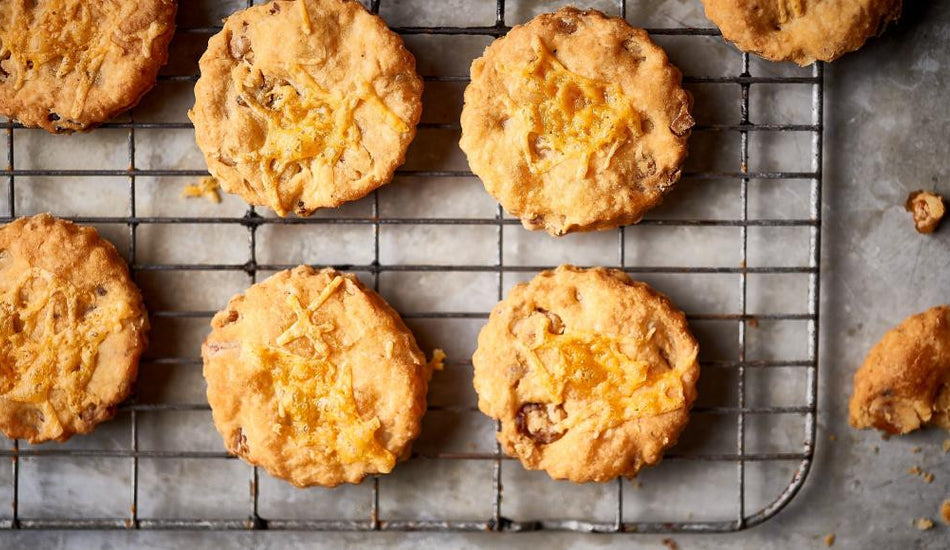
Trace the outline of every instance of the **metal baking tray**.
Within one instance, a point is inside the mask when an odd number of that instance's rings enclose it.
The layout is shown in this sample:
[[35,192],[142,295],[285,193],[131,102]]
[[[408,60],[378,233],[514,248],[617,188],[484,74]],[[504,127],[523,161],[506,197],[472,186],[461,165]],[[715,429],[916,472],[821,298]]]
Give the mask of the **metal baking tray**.
[[[365,4],[403,35],[426,81],[423,122],[396,181],[360,201],[306,218],[279,218],[228,195],[221,204],[179,197],[183,186],[207,174],[185,112],[192,105],[198,58],[223,18],[249,1],[181,1],[177,33],[157,87],[134,110],[86,135],[54,136],[6,122],[7,192],[0,197],[4,221],[43,210],[96,227],[123,251],[146,298],[153,326],[135,397],[121,407],[116,419],[64,444],[29,445],[19,441],[0,441],[0,451],[13,465],[0,472],[0,499],[11,502],[0,526],[9,529],[229,529],[503,531],[546,529],[606,532],[738,531],[769,519],[796,495],[812,463],[815,441],[822,162],[822,64],[805,69],[765,62],[736,51],[703,16],[700,2],[595,0],[585,4],[644,26],[684,72],[686,86],[694,95],[697,122],[683,179],[663,204],[635,227],[559,238],[525,231],[486,194],[457,147],[461,98],[472,59],[512,26],[567,2],[531,0],[375,0]],[[205,400],[199,348],[212,315],[233,294],[276,271],[302,263],[357,272],[403,314],[426,351],[439,346],[448,352],[447,368],[434,376],[423,431],[412,458],[387,475],[337,489],[297,489],[225,453]],[[476,334],[494,303],[514,284],[560,263],[617,266],[664,292],[686,310],[701,347],[700,397],[686,432],[662,463],[632,480],[580,485],[552,481],[542,472],[529,472],[499,452],[492,421],[476,411],[470,360]]]

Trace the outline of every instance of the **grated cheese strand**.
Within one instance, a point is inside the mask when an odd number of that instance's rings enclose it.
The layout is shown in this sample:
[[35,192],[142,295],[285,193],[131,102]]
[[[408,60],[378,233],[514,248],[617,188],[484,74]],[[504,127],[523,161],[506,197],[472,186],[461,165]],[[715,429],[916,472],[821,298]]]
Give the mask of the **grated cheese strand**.
[[246,63],[241,63],[232,72],[232,79],[236,89],[242,90],[241,99],[266,125],[265,143],[258,149],[239,156],[241,162],[257,165],[262,173],[262,184],[269,200],[279,215],[285,215],[294,205],[284,204],[279,195],[277,185],[283,177],[309,179],[316,175],[327,178],[333,183],[334,169],[348,150],[368,152],[362,144],[362,133],[355,120],[355,113],[361,104],[370,106],[382,115],[387,125],[398,133],[409,132],[409,126],[386,105],[368,82],[359,83],[356,90],[345,93],[326,89],[297,63],[285,71],[293,81],[277,78],[272,87],[259,70]]
[[[542,402],[560,404],[569,399],[598,404],[587,415],[570,414],[553,427],[559,431],[583,425],[601,431],[615,426],[634,416],[653,416],[683,408],[685,401],[683,385],[678,373],[672,368],[659,373],[653,372],[648,362],[627,356],[622,350],[625,340],[591,332],[567,331],[562,334],[552,334],[550,320],[545,320],[543,328],[529,346],[523,346],[522,353],[527,357],[530,368],[526,376],[544,393]],[[548,358],[548,362],[542,361],[541,354]],[[645,340],[653,336],[651,331]]]
[[627,141],[641,134],[641,118],[618,84],[586,78],[570,71],[541,42],[537,37],[533,44],[536,54],[535,59],[520,69],[501,68],[511,77],[511,86],[529,94],[528,99],[515,103],[507,94],[503,98],[519,139],[527,167],[536,174],[547,173],[568,160],[578,159],[577,178],[585,178],[590,170],[593,157],[603,155],[603,165],[608,167],[618,148]]
[[[304,307],[297,296],[291,295],[287,300],[295,314],[295,321],[275,340],[276,346],[246,344],[241,349],[264,371],[270,373],[277,402],[279,423],[274,428],[277,433],[285,433],[299,443],[308,447],[310,452],[348,464],[366,461],[381,473],[388,473],[395,465],[396,457],[380,443],[376,435],[381,425],[377,416],[367,420],[361,416],[354,394],[351,366],[332,361],[332,350],[322,337],[336,328],[330,323],[314,323],[313,315],[345,281],[344,277],[336,276],[312,303]],[[302,339],[312,343],[312,353],[300,354],[299,348],[287,349],[286,345]]]

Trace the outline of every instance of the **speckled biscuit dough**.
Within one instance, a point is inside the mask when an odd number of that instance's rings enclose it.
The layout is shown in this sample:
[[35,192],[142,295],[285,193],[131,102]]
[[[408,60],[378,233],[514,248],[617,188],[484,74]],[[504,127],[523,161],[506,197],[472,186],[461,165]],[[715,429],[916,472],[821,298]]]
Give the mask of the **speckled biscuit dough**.
[[601,268],[586,269],[565,266],[543,272],[528,283],[518,284],[492,311],[488,323],[479,334],[474,360],[474,384],[482,412],[502,422],[498,438],[507,454],[518,457],[527,469],[546,471],[553,479],[602,482],[621,476],[633,477],[643,467],[658,463],[664,450],[674,444],[688,421],[689,410],[696,397],[698,345],[689,330],[684,315],[665,297],[644,283],[633,281],[621,271]]
[[422,79],[415,73],[415,60],[399,36],[388,29],[383,21],[352,0],[277,0],[236,13],[226,20],[222,31],[212,37],[200,61],[201,77],[195,87],[196,102],[189,115],[195,126],[197,144],[204,154],[209,169],[225,191],[238,194],[251,204],[268,206],[282,217],[291,211],[304,217],[319,208],[334,207],[360,198],[391,180],[396,167],[402,164],[421,115]]
[[118,404],[130,394],[137,374],[139,359],[146,345],[147,317],[139,290],[132,281],[125,263],[112,244],[100,237],[95,229],[81,226],[43,214],[19,219],[0,228],[0,429],[7,437],[24,439],[36,443],[52,440],[65,441],[74,434],[88,433],[99,423],[112,417]]
[[832,61],[849,52],[859,49],[871,37],[880,35],[889,23],[900,16],[902,0],[703,0],[707,17],[719,27],[724,38],[733,43],[741,50],[755,54],[772,61],[791,61],[803,66],[819,61]]
[[176,1],[169,0],[0,0],[0,114],[30,127],[41,127],[53,133],[65,133],[88,130],[137,104],[140,98],[154,86],[159,68],[167,61],[167,49],[175,28]]
[[426,391],[431,372],[411,333],[398,316],[379,295],[363,286],[354,275],[302,266],[278,273],[235,297],[212,319],[212,331],[202,347],[207,393],[215,424],[229,451],[300,487],[315,485],[334,486],[344,482],[357,483],[367,475],[390,472],[397,460],[408,457],[412,440],[418,435],[426,404]]
[[942,305],[909,317],[897,327],[887,332],[871,351],[854,377],[854,388],[849,407],[849,422],[857,429],[874,428],[893,434],[904,434],[930,424],[950,430],[950,306]]
[[681,73],[669,61],[664,51],[650,40],[647,32],[593,10],[581,11],[570,7],[539,16],[492,43],[471,66],[471,82],[465,91],[460,144],[474,173],[479,176],[490,194],[529,229],[543,229],[556,236],[572,232],[605,229],[639,221],[679,179],[687,151],[687,140],[694,122],[690,112],[692,98],[681,86]]

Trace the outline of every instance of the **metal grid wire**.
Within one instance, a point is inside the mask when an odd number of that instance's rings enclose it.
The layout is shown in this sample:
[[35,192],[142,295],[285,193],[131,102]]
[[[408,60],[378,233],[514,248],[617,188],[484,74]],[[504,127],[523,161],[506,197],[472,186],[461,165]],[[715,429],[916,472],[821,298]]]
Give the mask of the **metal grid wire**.
[[[720,496],[738,499],[738,513],[734,519],[723,521],[695,521],[686,517],[670,522],[630,521],[623,513],[623,482],[616,481],[617,507],[614,521],[589,521],[572,519],[515,521],[504,516],[501,468],[521,466],[507,461],[496,442],[494,453],[440,452],[424,456],[429,459],[490,461],[493,466],[491,516],[473,520],[393,520],[379,517],[379,478],[367,480],[372,486],[371,514],[363,520],[320,520],[264,518],[258,512],[260,482],[258,468],[253,469],[248,517],[244,520],[194,518],[156,519],[139,517],[139,459],[235,459],[223,452],[192,452],[140,450],[138,412],[207,410],[207,405],[126,403],[120,409],[130,413],[131,427],[128,449],[65,449],[54,446],[22,449],[18,440],[0,454],[12,460],[12,518],[0,521],[0,526],[10,529],[182,529],[395,530],[518,531],[544,529],[602,532],[734,532],[765,521],[784,507],[799,490],[812,463],[815,440],[821,211],[823,66],[815,63],[810,76],[751,76],[749,54],[743,54],[740,75],[715,77],[684,77],[686,85],[707,83],[737,86],[740,118],[735,124],[699,125],[696,132],[737,132],[741,139],[736,171],[703,171],[683,174],[692,179],[724,179],[739,182],[740,219],[646,219],[640,224],[665,226],[738,227],[741,264],[737,267],[628,266],[625,256],[625,234],[622,227],[617,233],[617,265],[632,274],[709,273],[735,275],[738,286],[738,314],[694,315],[691,319],[734,321],[738,327],[738,361],[704,361],[703,368],[734,369],[737,374],[737,407],[707,407],[698,413],[736,414],[734,453],[667,453],[667,459],[734,463],[738,494]],[[136,129],[189,129],[190,123],[134,122],[104,123],[105,128],[127,129],[128,166],[126,170],[80,169],[17,169],[14,154],[14,123],[5,123],[8,146],[6,175],[9,210],[5,221],[15,218],[16,179],[20,177],[126,176],[127,180],[129,217],[72,217],[74,221],[90,224],[125,224],[129,235],[128,256],[133,271],[233,271],[246,273],[252,283],[257,281],[258,272],[285,269],[293,266],[265,264],[257,262],[257,230],[265,224],[345,224],[373,226],[373,262],[366,265],[341,265],[336,268],[370,273],[376,288],[382,272],[485,272],[497,274],[497,299],[503,298],[503,276],[507,273],[533,273],[553,266],[504,265],[502,228],[519,222],[504,216],[500,205],[494,218],[380,218],[378,195],[373,192],[371,217],[313,218],[273,218],[260,216],[251,206],[242,217],[145,217],[136,215],[136,179],[145,176],[204,176],[202,170],[142,169],[135,167]],[[25,518],[20,516],[21,460],[25,457],[127,457],[130,469],[129,516],[109,519]],[[385,265],[380,263],[380,227],[387,225],[432,225],[492,226],[497,228],[497,260],[494,265]],[[238,224],[247,230],[249,260],[242,264],[142,263],[136,258],[136,232],[144,224]],[[809,231],[808,266],[799,267],[747,267],[749,227],[807,227]],[[811,170],[803,172],[749,171],[749,139],[752,132],[810,133],[811,137]],[[747,312],[747,287],[749,274],[801,274],[808,277],[807,313],[751,315]],[[807,359],[791,361],[746,360],[746,326],[759,320],[807,322]],[[749,119],[750,88],[761,84],[810,86],[812,119],[810,124],[754,124]],[[749,180],[803,180],[810,183],[810,212],[807,219],[749,219]],[[787,407],[748,407],[745,387],[748,369],[795,367],[806,370],[806,405]],[[746,419],[751,415],[774,415],[795,414],[804,421],[803,445],[798,453],[754,453],[746,450]],[[752,462],[798,461],[790,482],[770,504],[752,512],[746,510],[746,466]],[[496,37],[506,33],[505,0],[497,0],[495,24],[477,27],[397,27],[393,30],[404,35],[478,35]],[[717,28],[648,28],[651,35],[719,37]],[[404,315],[408,318],[447,319],[485,319],[488,314],[435,312]],[[471,172],[403,170],[398,175],[438,178],[471,176]],[[208,318],[212,311],[151,311],[151,317]],[[199,359],[159,358],[148,360],[154,364],[201,366]],[[210,36],[220,27],[179,28],[176,32]],[[427,74],[426,82],[465,82],[466,78]],[[192,82],[198,77],[190,75],[162,75],[159,80]],[[626,16],[627,0],[618,0],[620,16]],[[371,0],[370,10],[378,13],[382,0]],[[453,125],[429,123],[419,127],[441,128]]]

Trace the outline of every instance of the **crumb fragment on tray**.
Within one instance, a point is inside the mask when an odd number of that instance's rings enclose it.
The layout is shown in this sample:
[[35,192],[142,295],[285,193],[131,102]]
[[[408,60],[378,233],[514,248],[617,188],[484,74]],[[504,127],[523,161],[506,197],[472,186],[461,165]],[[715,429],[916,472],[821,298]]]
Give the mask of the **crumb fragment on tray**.
[[836,535],[833,533],[828,533],[824,538],[824,543],[826,547],[830,547],[834,545],[836,539]]
[[916,519],[914,523],[915,527],[919,530],[923,531],[931,529],[934,527],[934,523],[931,519],[922,517]]
[[662,540],[662,544],[669,550],[678,550],[678,545],[676,541],[671,538],[666,538]]
[[939,225],[946,211],[943,198],[938,194],[921,190],[910,193],[905,204],[905,209],[913,215],[916,230],[920,233],[931,233],[935,231]]
[[206,176],[197,182],[186,185],[182,191],[181,196],[184,198],[205,198],[216,204],[221,202],[220,190],[220,186],[217,180],[210,176]]
[[921,478],[925,482],[929,484],[933,482],[935,478],[934,474],[923,469],[916,465],[907,469],[907,473]]
[[440,371],[444,370],[444,361],[447,357],[444,351],[439,348],[435,348],[432,352],[432,356],[429,362],[429,366],[432,371]]
[[939,512],[942,519],[946,524],[950,525],[950,499],[946,499],[941,504]]

